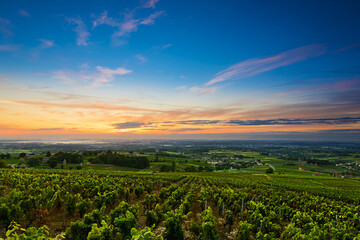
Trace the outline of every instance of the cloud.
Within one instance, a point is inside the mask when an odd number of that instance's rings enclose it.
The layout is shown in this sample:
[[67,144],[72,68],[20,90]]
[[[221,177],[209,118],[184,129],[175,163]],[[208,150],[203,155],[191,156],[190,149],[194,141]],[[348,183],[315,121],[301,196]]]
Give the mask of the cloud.
[[304,87],[298,88],[291,90],[275,93],[275,95],[286,95],[296,93],[308,93],[321,92],[319,93],[328,92],[346,92],[355,91],[360,89],[360,80],[358,79],[352,79],[348,80],[344,80],[333,82],[326,82],[322,83],[310,84]]
[[142,24],[147,25],[151,25],[155,23],[155,21],[154,20],[165,13],[164,11],[158,11],[145,18],[139,23]]
[[99,103],[77,103],[73,104],[57,103],[45,102],[47,103],[41,102],[23,101],[1,100],[0,99],[0,103],[14,104],[32,106],[36,107],[51,108],[56,108],[77,109],[93,109],[100,110],[119,111],[123,111],[146,112],[146,111],[153,112],[157,110],[151,110],[124,106],[110,105]]
[[61,131],[65,129],[62,128],[40,128],[36,129],[30,129],[30,131]]
[[21,8],[18,12],[21,16],[28,17],[30,17],[30,14],[26,11],[22,9]]
[[176,87],[176,89],[181,90],[186,89],[188,87],[185,85],[180,86]]
[[149,0],[147,1],[143,4],[144,9],[145,8],[155,8],[155,4],[160,1],[158,0]]
[[170,124],[179,125],[196,125],[194,126],[203,125],[226,126],[258,126],[281,125],[299,125],[322,124],[329,125],[348,124],[352,124],[360,122],[360,117],[345,117],[341,118],[317,118],[313,119],[299,118],[292,119],[288,118],[275,119],[259,120],[194,120],[174,121],[156,122],[148,123],[148,125],[160,124],[161,126]]
[[166,49],[172,46],[172,44],[166,44],[161,47],[164,49]]
[[122,21],[116,18],[108,17],[108,12],[105,10],[100,16],[93,21],[93,28],[97,27],[104,24],[112,27],[116,27],[117,30],[113,32],[112,36],[113,44],[119,45],[125,42],[119,39],[130,35],[130,33],[137,31],[140,25],[151,25],[155,23],[155,19],[159,17],[165,13],[164,11],[158,11],[144,18],[139,18],[137,19],[133,17],[134,11],[124,14],[124,18]]
[[356,118],[345,117],[343,118],[331,118],[309,119],[280,119],[258,120],[233,120],[225,122],[228,124],[240,125],[244,126],[255,125],[299,125],[320,124],[334,125],[341,124],[350,124],[357,123],[360,121],[360,117]]
[[38,46],[34,49],[33,50],[30,54],[32,57],[37,58],[39,57],[41,51],[45,49],[51,48],[51,47],[55,46],[54,41],[46,39],[38,39],[39,43],[40,42]]
[[42,49],[46,49],[54,46],[54,44],[55,46],[54,41],[45,39],[39,39],[40,43],[39,48]]
[[215,92],[218,88],[219,87],[208,87],[210,88],[204,87],[199,87],[196,86],[189,88],[189,91],[195,93],[199,96]]
[[82,64],[81,67],[82,71],[79,73],[70,72],[63,70],[58,70],[53,72],[53,78],[60,80],[67,84],[73,84],[79,82],[90,82],[90,87],[99,87],[104,85],[108,85],[109,82],[113,81],[115,76],[124,75],[130,74],[133,71],[121,67],[114,69],[98,66],[96,67],[97,73],[88,73],[90,66]]
[[317,132],[322,133],[336,133],[334,134],[343,133],[355,133],[359,134],[360,133],[360,129],[330,129],[328,130],[320,130]]
[[20,45],[8,44],[6,45],[0,45],[0,51],[11,52],[17,51],[20,47]]
[[123,129],[134,128],[138,128],[144,125],[146,123],[142,122],[126,122],[122,123],[117,123],[112,125],[117,129]]
[[171,132],[175,132],[179,133],[182,132],[195,131],[206,130],[203,128],[181,128],[177,129],[171,130]]
[[77,18],[66,18],[66,21],[70,24],[74,24],[77,26],[72,30],[77,33],[77,35],[76,44],[79,46],[87,46],[88,44],[87,42],[89,38],[90,34],[87,29],[86,25],[83,22],[79,16],[75,17]]
[[11,25],[11,22],[7,19],[1,18],[0,16],[0,32],[4,37],[8,37],[12,35],[13,35],[13,33],[10,29]]
[[310,58],[320,56],[326,52],[326,47],[321,44],[313,44],[282,52],[276,55],[265,58],[255,58],[243,61],[231,66],[223,71],[216,74],[215,77],[206,83],[206,87],[223,81],[239,79],[248,77],[252,76],[268,71],[281,67],[286,66]]
[[135,56],[139,61],[144,63],[148,61],[147,60],[143,55],[139,54]]
[[130,73],[133,71],[123,68],[118,68],[114,69],[106,68],[100,66],[96,66],[97,70],[101,73],[99,77],[95,78],[95,80],[92,84],[93,87],[97,87],[107,83],[111,81],[113,81],[113,77],[116,75],[125,75]]
[[333,51],[334,54],[349,50],[350,49],[360,46],[360,42],[358,43],[356,43],[343,48],[339,49],[335,51]]

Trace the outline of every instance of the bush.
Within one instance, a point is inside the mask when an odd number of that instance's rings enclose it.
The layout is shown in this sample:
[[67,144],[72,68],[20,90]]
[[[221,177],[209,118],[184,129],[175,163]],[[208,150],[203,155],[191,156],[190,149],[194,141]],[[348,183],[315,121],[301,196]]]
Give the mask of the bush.
[[274,172],[273,168],[269,167],[265,172],[267,174],[273,174]]

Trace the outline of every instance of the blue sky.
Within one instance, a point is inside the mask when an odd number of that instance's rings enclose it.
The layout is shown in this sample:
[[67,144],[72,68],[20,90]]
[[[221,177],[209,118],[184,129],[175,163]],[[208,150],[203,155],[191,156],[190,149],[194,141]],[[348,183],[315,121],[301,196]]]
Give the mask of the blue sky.
[[[228,138],[228,134],[235,134],[236,139],[264,136],[268,138],[280,133],[282,137],[295,133],[304,138],[311,138],[315,135],[322,136],[327,131],[346,140],[354,140],[353,132],[359,130],[360,82],[359,76],[360,38],[360,3],[355,1],[185,1],[146,0],[136,1],[1,1],[0,10],[0,109],[6,117],[0,120],[0,138],[94,136],[100,138],[134,137],[187,138],[195,137]],[[227,121],[238,120],[248,120],[311,119],[304,124],[280,121],[238,125]],[[217,123],[196,124],[190,120],[217,120]],[[333,119],[324,124],[313,119]],[[33,121],[25,121],[20,116],[25,116]],[[139,126],[122,128],[118,126]]]

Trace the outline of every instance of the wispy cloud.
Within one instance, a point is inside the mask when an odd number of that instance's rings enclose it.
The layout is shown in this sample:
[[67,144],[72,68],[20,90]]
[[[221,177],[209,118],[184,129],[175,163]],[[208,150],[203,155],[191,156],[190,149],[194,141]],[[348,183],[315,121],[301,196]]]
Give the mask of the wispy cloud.
[[158,0],[147,0],[143,5],[144,8],[155,8],[155,4],[160,1]]
[[14,33],[10,30],[11,24],[11,22],[7,19],[1,18],[0,16],[0,32],[3,36],[4,37],[8,37],[13,35]]
[[10,44],[6,44],[8,45],[0,45],[0,51],[11,52],[13,52],[19,50],[20,46],[21,45]]
[[32,57],[37,58],[39,57],[41,51],[45,49],[51,48],[51,47],[55,46],[54,41],[46,39],[38,39],[39,43],[40,42],[38,46],[34,49],[32,50],[31,55]]
[[[109,86],[109,82],[113,81],[115,76],[118,76],[130,74],[132,70],[120,67],[115,69],[112,69],[100,66],[97,66],[96,69],[97,72],[87,72],[90,67],[87,65],[85,66],[81,65],[82,72],[79,73],[71,72],[63,70],[59,70],[52,72],[54,73],[53,78],[60,80],[67,84],[74,84],[79,82],[83,82],[90,83],[90,87],[98,87],[106,85]],[[86,67],[86,69],[82,68]],[[86,72],[83,72],[85,70]]]
[[215,92],[218,88],[219,87],[202,87],[194,86],[190,88],[189,87],[189,91],[195,93],[199,96]]
[[139,54],[138,53],[135,57],[141,62],[143,63],[147,62],[147,60],[143,55]]
[[252,76],[268,71],[281,67],[289,65],[312,57],[316,57],[321,55],[326,52],[326,47],[321,44],[313,44],[282,52],[276,55],[264,58],[255,58],[243,61],[231,66],[223,71],[216,74],[215,77],[206,83],[206,87],[223,81],[239,79],[248,77]]
[[310,84],[309,85],[291,90],[276,93],[275,95],[286,95],[296,93],[312,93],[317,92],[321,93],[326,92],[342,92],[355,91],[359,89],[360,89],[360,79],[352,79],[348,80],[342,80],[333,82],[329,82]]
[[73,30],[77,35],[76,44],[80,46],[86,46],[88,45],[88,41],[90,34],[86,26],[79,16],[75,17],[77,18],[66,18],[66,21],[70,24],[75,24],[76,26]]
[[360,46],[360,42],[358,43],[356,43],[345,47],[337,50],[332,52],[334,53],[334,54],[346,51],[353,48]]
[[[276,119],[256,120],[194,120],[175,121],[155,122],[150,122],[145,124],[144,122],[132,122],[120,123],[126,126],[131,126],[131,128],[157,126],[157,127],[172,126],[180,126],[184,125],[199,126],[252,126],[261,126],[284,125],[309,125],[316,124],[331,125],[348,124],[352,124],[360,122],[360,117],[344,117],[340,118],[313,118],[315,119],[297,118],[293,119],[287,118]],[[118,126],[118,124],[114,124],[114,126]]]
[[116,128],[114,129],[125,129],[134,128],[138,128],[144,125],[146,123],[142,122],[125,122],[121,123],[117,123],[112,125]]
[[116,45],[121,45],[124,41],[118,39],[124,37],[131,35],[129,34],[137,31],[140,25],[151,25],[155,23],[155,19],[159,17],[165,13],[164,11],[158,11],[144,18],[134,18],[134,11],[124,14],[124,18],[125,19],[121,20],[114,18],[108,16],[108,12],[105,10],[102,14],[93,21],[93,27],[97,27],[103,24],[118,28],[114,32],[112,36],[113,42]]
[[185,85],[180,86],[176,87],[176,89],[181,90],[186,89],[188,87]]
[[92,84],[93,87],[97,87],[107,83],[111,81],[113,81],[114,76],[119,75],[125,75],[130,73],[133,71],[123,68],[118,68],[114,69],[106,68],[100,66],[96,66],[97,70],[101,73],[99,77],[95,79],[95,80]]
[[26,11],[22,9],[21,8],[18,12],[21,16],[28,17],[30,17],[30,14]]
[[151,25],[155,23],[155,21],[154,20],[165,13],[164,11],[158,11],[143,19],[140,23],[140,24],[147,25]]
[[40,128],[36,129],[30,129],[30,131],[62,131],[65,129],[63,128]]
[[147,112],[145,111],[153,112],[153,110],[144,109],[133,107],[121,106],[115,105],[111,105],[100,103],[78,103],[70,104],[60,103],[42,102],[22,101],[4,100],[0,100],[0,103],[15,104],[20,105],[24,105],[37,107],[50,108],[54,108],[75,109],[94,109],[98,110],[119,111],[132,111]]
[[39,39],[40,43],[39,47],[40,49],[44,49],[52,47],[55,45],[54,42],[55,41],[44,39]]

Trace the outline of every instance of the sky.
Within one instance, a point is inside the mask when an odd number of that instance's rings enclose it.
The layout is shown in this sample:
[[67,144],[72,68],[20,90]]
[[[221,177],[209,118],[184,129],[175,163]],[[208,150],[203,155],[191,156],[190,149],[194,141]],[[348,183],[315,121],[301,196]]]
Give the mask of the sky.
[[1,0],[0,8],[0,139],[199,139],[360,141],[360,13],[360,1],[286,1],[174,0],[88,1]]

